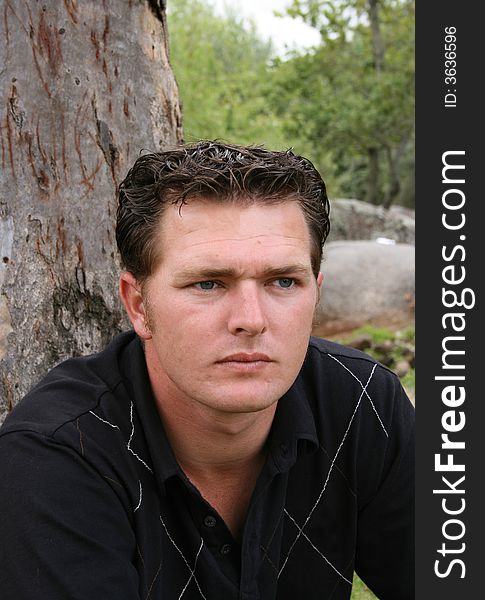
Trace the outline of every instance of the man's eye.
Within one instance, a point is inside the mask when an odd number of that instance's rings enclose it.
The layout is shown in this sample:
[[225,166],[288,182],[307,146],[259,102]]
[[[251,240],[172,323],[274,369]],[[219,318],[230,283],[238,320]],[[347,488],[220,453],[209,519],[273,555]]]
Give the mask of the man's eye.
[[295,280],[291,278],[280,278],[275,281],[275,282],[280,288],[284,288],[286,289],[291,288],[295,284]]
[[211,290],[212,290],[217,286],[216,282],[212,281],[208,280],[210,281],[204,281],[196,283],[195,286],[198,289],[206,291]]

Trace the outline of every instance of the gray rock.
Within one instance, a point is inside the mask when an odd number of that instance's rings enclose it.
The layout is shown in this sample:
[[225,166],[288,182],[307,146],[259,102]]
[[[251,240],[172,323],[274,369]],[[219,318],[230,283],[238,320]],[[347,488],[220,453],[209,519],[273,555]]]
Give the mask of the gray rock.
[[330,201],[331,209],[330,213],[331,229],[328,241],[345,240],[373,240],[380,237],[391,239],[398,243],[415,244],[415,219],[413,210],[398,206],[392,206],[389,210],[354,199],[336,199]]
[[395,346],[392,340],[385,340],[384,341],[375,345],[374,347],[376,351],[384,354],[392,352]]
[[409,362],[405,360],[399,360],[395,365],[394,369],[393,369],[396,374],[401,378],[405,376],[409,371],[411,367],[410,366]]
[[384,245],[373,241],[341,241],[328,243],[324,249],[324,257],[321,268],[324,278],[320,301],[317,310],[317,328],[323,329],[323,333],[342,331],[356,327],[368,322],[380,324],[393,323],[409,323],[413,321],[414,315],[415,285],[415,249],[413,245],[407,244]]

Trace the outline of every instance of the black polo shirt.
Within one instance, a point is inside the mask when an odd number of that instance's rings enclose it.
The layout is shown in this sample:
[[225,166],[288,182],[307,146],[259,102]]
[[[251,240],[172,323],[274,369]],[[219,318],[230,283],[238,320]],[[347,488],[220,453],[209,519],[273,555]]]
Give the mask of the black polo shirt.
[[413,566],[413,409],[394,374],[362,353],[312,337],[302,370],[291,389],[280,399],[268,441],[267,460],[254,490],[240,545],[234,540],[224,522],[181,471],[166,437],[152,397],[142,346],[132,331],[116,338],[102,354],[69,360],[54,369],[14,410],[0,431],[0,597],[4,600],[104,600],[192,600],[276,600],[349,599],[354,568],[381,599],[408,600],[414,597]]

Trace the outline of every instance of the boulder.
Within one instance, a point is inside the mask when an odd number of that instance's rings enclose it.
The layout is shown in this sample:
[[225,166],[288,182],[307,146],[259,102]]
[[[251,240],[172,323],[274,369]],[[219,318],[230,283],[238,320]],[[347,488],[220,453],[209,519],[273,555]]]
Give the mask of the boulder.
[[366,323],[371,323],[384,326],[410,324],[414,319],[415,283],[415,247],[410,244],[384,244],[373,241],[330,241],[324,248],[324,255],[321,267],[324,278],[320,301],[317,307],[315,331],[315,335],[328,335],[352,329]]
[[388,211],[381,206],[377,206],[361,201],[353,199],[336,199],[330,201],[330,214],[331,228],[328,241],[345,240],[373,240],[377,238],[388,238],[398,243],[415,244],[415,227],[414,210],[393,205]]

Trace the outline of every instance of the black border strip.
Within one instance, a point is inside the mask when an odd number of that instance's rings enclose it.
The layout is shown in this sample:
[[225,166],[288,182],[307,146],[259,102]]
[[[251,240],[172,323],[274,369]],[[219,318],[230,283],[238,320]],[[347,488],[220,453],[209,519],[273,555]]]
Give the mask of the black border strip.
[[480,3],[446,1],[417,3],[416,32],[416,174],[417,256],[416,267],[417,289],[417,442],[416,599],[452,600],[485,597],[484,529],[485,495],[485,399],[480,375],[485,374],[483,313],[483,280],[485,276],[485,233],[482,217],[485,194],[481,178],[485,171],[483,84],[483,22],[479,16]]

